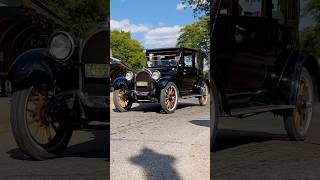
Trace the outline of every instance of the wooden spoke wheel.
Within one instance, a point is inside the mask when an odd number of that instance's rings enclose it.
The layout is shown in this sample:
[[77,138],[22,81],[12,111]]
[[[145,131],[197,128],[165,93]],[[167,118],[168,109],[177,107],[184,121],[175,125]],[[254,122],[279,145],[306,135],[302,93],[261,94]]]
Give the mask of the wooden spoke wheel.
[[205,106],[207,104],[209,96],[209,88],[207,84],[206,83],[201,87],[202,89],[203,97],[202,95],[199,99],[199,103],[201,106]]
[[45,84],[41,84],[39,85],[35,85],[27,89],[15,92],[12,97],[11,118],[11,123],[14,136],[17,143],[20,148],[24,153],[30,155],[33,159],[42,160],[54,157],[57,154],[62,152],[66,147],[72,135],[72,129],[70,119],[58,119],[52,115],[50,115],[47,111],[49,104],[54,100],[52,88]]
[[132,101],[130,97],[128,97],[127,93],[127,89],[126,87],[122,87],[119,89],[114,91],[113,94],[113,99],[115,107],[117,111],[122,112],[129,111],[131,109],[133,101]]
[[163,110],[167,113],[172,113],[176,110],[178,102],[178,89],[176,85],[172,82],[169,82],[165,88],[161,90],[160,97],[160,103]]
[[286,130],[291,140],[301,140],[305,139],[307,133],[310,128],[312,119],[313,117],[313,109],[314,91],[313,82],[312,78],[309,73],[306,69],[303,69],[300,80],[297,90],[297,95],[296,106],[294,110],[292,111],[292,115],[289,117],[285,119],[285,124]]

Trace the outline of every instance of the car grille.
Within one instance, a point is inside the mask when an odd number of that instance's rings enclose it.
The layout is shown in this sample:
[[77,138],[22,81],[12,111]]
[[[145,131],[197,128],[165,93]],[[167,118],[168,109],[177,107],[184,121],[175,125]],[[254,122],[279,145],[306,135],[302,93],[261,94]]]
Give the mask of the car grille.
[[[149,73],[145,71],[142,71],[140,72],[136,75],[136,91],[146,92],[148,91],[152,91],[153,89],[153,84],[154,80],[151,77]],[[140,82],[145,82],[148,84],[145,86],[137,86],[137,84]]]
[[[108,45],[109,39],[109,32],[106,30],[101,30],[91,35],[85,43],[83,47],[81,58],[82,63],[87,65],[89,64],[102,66],[108,64],[107,60],[109,56],[109,49]],[[108,74],[105,75],[105,77],[86,77],[85,73],[83,73],[84,78],[82,88],[83,86],[83,91],[89,95],[90,96],[107,96],[109,91],[109,86],[110,84]],[[84,66],[82,72],[85,72],[85,68]]]

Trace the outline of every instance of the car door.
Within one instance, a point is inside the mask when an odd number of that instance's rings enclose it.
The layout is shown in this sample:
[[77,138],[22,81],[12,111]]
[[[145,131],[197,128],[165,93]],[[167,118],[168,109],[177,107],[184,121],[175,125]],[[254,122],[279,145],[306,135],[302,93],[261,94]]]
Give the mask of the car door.
[[266,78],[276,60],[276,52],[278,31],[277,30],[277,22],[271,18],[269,18],[270,12],[268,10],[272,5],[271,1],[263,0],[248,1],[246,0],[223,0],[218,17],[216,21],[214,36],[218,34],[218,36],[214,37],[215,41],[213,42],[216,49],[216,64],[218,65],[226,92],[229,99],[229,103],[246,104],[258,93],[263,92]]
[[184,95],[187,95],[192,94],[193,90],[193,86],[195,85],[197,79],[196,74],[197,76],[197,70],[195,67],[195,58],[196,54],[193,52],[188,50],[184,50],[182,60],[183,60],[182,69],[182,88]]

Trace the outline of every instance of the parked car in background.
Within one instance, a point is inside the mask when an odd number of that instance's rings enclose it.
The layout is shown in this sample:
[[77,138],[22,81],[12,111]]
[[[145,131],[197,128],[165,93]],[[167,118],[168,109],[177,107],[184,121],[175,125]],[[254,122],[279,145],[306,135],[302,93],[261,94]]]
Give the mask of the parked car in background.
[[301,42],[303,37],[302,30],[306,28],[309,24],[302,20],[304,15],[303,9],[307,1],[299,0],[258,0],[254,1],[240,0],[216,0],[212,2],[211,23],[211,88],[211,148],[213,146],[217,130],[218,122],[220,116],[228,116],[232,117],[243,118],[265,112],[272,112],[274,115],[283,117],[284,125],[288,135],[291,140],[304,140],[306,137],[314,118],[314,107],[319,101],[320,80],[319,71],[319,64],[316,56],[303,46]]
[[111,70],[110,68],[110,89],[113,90],[113,84],[116,78],[120,77],[124,77],[128,71],[130,71],[128,66],[121,62],[122,61],[116,58],[112,57],[110,59]]
[[146,50],[146,58],[147,56],[146,68],[143,69],[135,75],[131,72],[127,72],[126,76],[117,78],[114,82],[114,88],[113,99],[116,109],[121,112],[129,111],[133,102],[139,102],[160,103],[164,112],[169,113],[173,113],[176,109],[178,105],[178,98],[198,98],[200,105],[206,105],[208,101],[209,89],[209,80],[204,77],[202,67],[203,60],[198,58],[196,50],[185,48],[164,48],[162,49],[152,49]]

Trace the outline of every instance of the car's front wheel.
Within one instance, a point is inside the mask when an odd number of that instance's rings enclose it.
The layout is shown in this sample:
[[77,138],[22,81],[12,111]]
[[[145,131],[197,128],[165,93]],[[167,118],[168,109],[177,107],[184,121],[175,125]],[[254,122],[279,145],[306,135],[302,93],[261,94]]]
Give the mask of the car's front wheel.
[[131,99],[127,98],[126,94],[127,92],[127,88],[123,86],[121,88],[114,91],[113,94],[113,100],[116,110],[120,112],[125,112],[130,110],[132,106],[133,103]]
[[165,88],[161,90],[160,97],[160,101],[161,107],[165,112],[169,114],[174,112],[176,110],[178,103],[178,89],[174,82],[169,82],[165,87]]
[[297,92],[297,98],[296,105],[295,109],[293,109],[291,114],[289,117],[285,117],[284,121],[285,127],[286,130],[288,135],[291,140],[304,140],[310,128],[313,117],[313,108],[314,104],[313,102],[315,95],[315,91],[313,83],[313,80],[307,69],[303,68],[301,75],[299,84]]
[[205,106],[207,104],[209,97],[209,88],[207,84],[208,83],[203,83],[205,84],[201,87],[202,89],[202,93],[203,93],[201,97],[199,97],[199,103],[201,106]]
[[44,160],[55,156],[63,151],[67,146],[72,135],[72,128],[67,119],[58,119],[47,113],[48,106],[53,100],[53,90],[46,84],[38,84],[27,89],[16,91],[12,96],[11,119],[11,124],[14,137],[20,149],[26,154],[37,160]]

